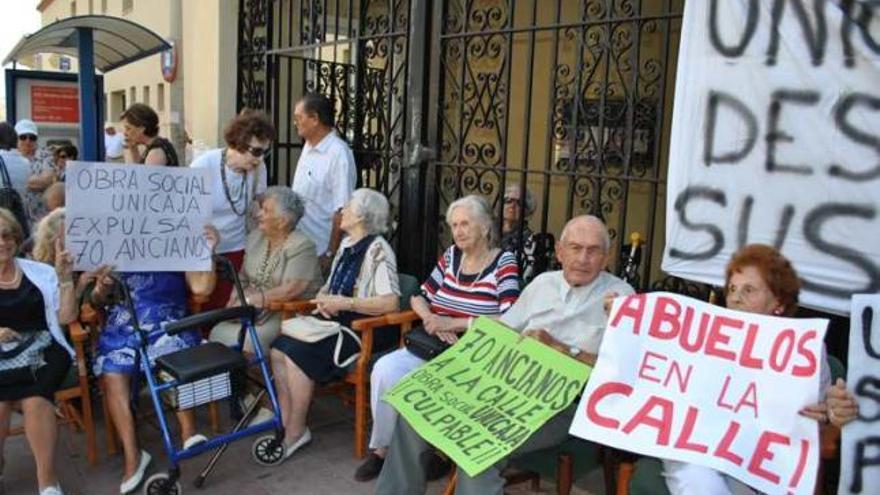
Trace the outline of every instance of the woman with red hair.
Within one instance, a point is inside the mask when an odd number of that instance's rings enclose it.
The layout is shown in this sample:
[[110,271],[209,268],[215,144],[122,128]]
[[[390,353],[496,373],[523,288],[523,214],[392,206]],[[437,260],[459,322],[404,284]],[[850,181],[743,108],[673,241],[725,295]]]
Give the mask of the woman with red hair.
[[[796,313],[801,283],[790,261],[774,248],[768,245],[752,244],[742,248],[733,255],[726,269],[726,282],[725,286],[726,304],[729,309],[767,315],[791,317]],[[663,460],[667,488],[674,495],[709,494],[718,495],[747,494],[758,492],[743,483],[710,467],[679,461]],[[828,419],[824,402],[805,407],[800,411],[801,415],[814,419],[820,423],[826,423]],[[830,382],[830,372],[825,360],[824,347],[820,379],[820,397]]]

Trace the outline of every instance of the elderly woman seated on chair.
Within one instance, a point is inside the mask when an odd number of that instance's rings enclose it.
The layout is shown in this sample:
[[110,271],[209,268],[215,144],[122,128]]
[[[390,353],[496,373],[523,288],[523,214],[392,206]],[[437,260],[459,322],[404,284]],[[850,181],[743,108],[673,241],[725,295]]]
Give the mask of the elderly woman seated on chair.
[[[288,187],[272,186],[264,194],[258,214],[258,228],[252,231],[247,238],[244,261],[239,274],[247,304],[254,306],[261,310],[255,324],[262,352],[266,353],[270,344],[279,336],[281,327],[281,314],[276,311],[267,311],[272,302],[313,297],[321,286],[321,276],[315,244],[300,231],[295,230],[304,213],[304,201]],[[241,325],[237,320],[216,324],[210,335],[210,339],[230,346],[237,343]],[[238,295],[233,291],[227,306],[239,306]],[[253,352],[251,340],[245,338],[244,347],[245,352]]]
[[[800,282],[797,274],[789,260],[773,247],[760,244],[752,244],[742,248],[733,255],[726,269],[726,302],[728,308],[746,312],[778,316],[793,316],[797,310]],[[706,466],[678,461],[663,460],[664,474],[668,490],[674,495],[705,494],[709,493],[719,495],[756,493],[752,488],[733,478]],[[806,406],[799,414],[822,423],[827,422],[825,403]],[[830,384],[831,377],[827,359],[823,357],[820,382],[820,396]]]
[[[142,481],[151,459],[150,454],[140,449],[136,434],[135,422],[130,405],[132,375],[140,372],[137,361],[139,340],[132,324],[132,316],[125,305],[113,299],[115,281],[109,275],[109,268],[103,268],[96,274],[94,284],[86,293],[93,306],[100,307],[107,305],[104,326],[98,338],[94,371],[103,381],[109,413],[122,444],[124,455],[124,472],[120,492],[124,494],[135,490]],[[149,356],[151,360],[165,354],[198,345],[201,338],[196,330],[170,336],[164,332],[164,324],[185,316],[188,293],[204,297],[213,291],[215,279],[213,270],[204,272],[125,272],[116,274],[129,289],[139,325],[147,335]],[[204,436],[196,434],[193,410],[177,412],[184,449],[206,440]],[[207,244],[212,252],[220,238],[215,228],[208,226],[204,231]]]
[[24,417],[24,429],[36,462],[36,475],[41,495],[60,495],[62,491],[58,485],[53,462],[57,433],[54,403],[54,395],[67,373],[74,353],[64,336],[60,326],[76,319],[74,287],[72,276],[72,259],[67,252],[60,249],[51,265],[17,257],[23,238],[23,230],[13,214],[8,210],[0,208],[0,343],[4,356],[0,361],[0,470],[0,493],[4,492],[2,481],[3,458],[2,453],[13,407],[18,402]]
[[[344,376],[347,366],[358,357],[360,341],[350,329],[352,321],[365,315],[380,315],[398,310],[400,292],[394,251],[382,235],[387,230],[390,206],[383,195],[370,189],[358,189],[353,193],[350,201],[342,210],[340,227],[346,234],[332,264],[331,275],[314,300],[317,308],[313,316],[303,316],[284,321],[281,336],[272,344],[271,359],[285,432],[285,459],[311,441],[311,433],[305,423],[315,384],[327,382]],[[396,346],[397,336],[390,332],[379,332],[373,347],[378,351]],[[323,336],[308,330],[322,327],[331,330]]]
[[[422,320],[424,331],[449,345],[453,344],[467,328],[470,320],[478,316],[497,316],[503,314],[519,297],[518,269],[515,256],[496,247],[496,230],[489,204],[481,196],[469,195],[453,202],[447,209],[446,220],[455,242],[443,253],[422,288],[421,295],[412,297],[412,307]],[[377,477],[381,469],[397,418],[397,412],[380,398],[405,375],[424,363],[425,359],[405,348],[394,351],[378,360],[371,374],[371,403],[373,423],[370,445],[372,452],[356,471],[355,480],[366,481]],[[430,480],[437,479],[447,473],[452,464],[434,454],[425,458]]]

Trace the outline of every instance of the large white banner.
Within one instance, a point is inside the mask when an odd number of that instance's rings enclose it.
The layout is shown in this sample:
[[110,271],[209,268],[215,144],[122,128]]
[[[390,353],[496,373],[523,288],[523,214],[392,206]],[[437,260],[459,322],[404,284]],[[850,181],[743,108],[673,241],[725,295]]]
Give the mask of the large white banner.
[[674,106],[668,179],[666,248],[662,268],[670,274],[707,283],[722,284],[725,264],[741,244],[758,242],[776,245],[794,264],[804,282],[801,303],[838,314],[849,313],[849,297],[854,293],[872,293],[880,290],[880,220],[877,209],[880,198],[880,17],[877,2],[861,0],[701,0],[685,2]]
[[819,458],[818,423],[797,413],[806,405],[818,403],[822,344],[828,320],[779,318],[734,311],[668,292],[633,295],[616,300],[601,345],[598,361],[589,379],[570,430],[572,434],[594,442],[663,459],[670,459],[705,465],[728,474],[765,493],[813,494]]
[[210,182],[207,169],[137,165],[125,165],[90,162],[69,162],[66,181],[66,196],[65,245],[73,256],[76,270],[91,270],[103,264],[114,265],[115,270],[131,272],[154,271],[202,271],[211,269],[211,253],[202,233],[212,214]]
[[857,295],[853,297],[852,306],[847,379],[848,388],[853,392],[859,404],[859,417],[843,428],[841,444],[841,473],[838,492],[840,495],[877,493],[880,488],[880,295]]

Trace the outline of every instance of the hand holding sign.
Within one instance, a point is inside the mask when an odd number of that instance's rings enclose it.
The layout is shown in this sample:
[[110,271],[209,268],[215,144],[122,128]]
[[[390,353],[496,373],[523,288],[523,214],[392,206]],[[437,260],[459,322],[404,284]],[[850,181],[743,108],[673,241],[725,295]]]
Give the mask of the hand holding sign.
[[818,432],[814,422],[797,415],[805,405],[817,403],[821,344],[826,320],[777,318],[730,310],[681,296],[665,293],[637,294],[616,300],[602,343],[599,359],[585,390],[570,432],[574,435],[603,444],[656,457],[704,465],[735,477],[766,493],[790,492],[801,494],[812,493],[818,461]]
[[524,339],[498,322],[482,316],[455,344],[440,355],[403,378],[383,399],[394,407],[422,437],[448,455],[470,476],[478,474],[515,450],[547,421],[572,403],[588,377],[590,368],[530,339]]
[[846,382],[842,379],[838,378],[835,384],[827,388],[827,399],[828,418],[833,425],[840,428],[852,421],[858,416],[859,409],[857,400],[846,388]]

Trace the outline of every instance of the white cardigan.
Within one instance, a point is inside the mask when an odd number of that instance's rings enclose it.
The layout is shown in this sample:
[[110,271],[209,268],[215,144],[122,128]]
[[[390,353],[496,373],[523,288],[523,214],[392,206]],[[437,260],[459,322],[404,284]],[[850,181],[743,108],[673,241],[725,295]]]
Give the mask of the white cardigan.
[[75,356],[74,351],[68,342],[59,324],[57,315],[60,305],[60,293],[58,279],[54,267],[46,264],[16,257],[16,261],[26,277],[39,289],[43,296],[46,321],[52,336],[59,344],[67,350],[71,357]]

